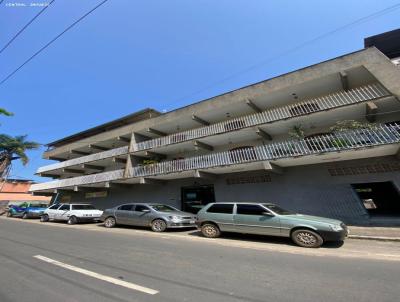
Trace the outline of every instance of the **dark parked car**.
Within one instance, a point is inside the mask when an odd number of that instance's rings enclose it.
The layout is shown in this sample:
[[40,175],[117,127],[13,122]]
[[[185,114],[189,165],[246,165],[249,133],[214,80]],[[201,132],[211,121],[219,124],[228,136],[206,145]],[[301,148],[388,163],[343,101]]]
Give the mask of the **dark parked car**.
[[196,216],[191,213],[183,212],[173,207],[164,204],[148,203],[131,203],[129,204],[124,204],[110,209],[106,209],[100,218],[101,221],[103,221],[105,226],[109,228],[113,227],[118,224],[124,225],[141,226],[148,226],[155,232],[162,232],[169,228],[181,228],[196,227]]
[[268,203],[210,203],[198,212],[198,217],[197,224],[205,237],[213,238],[219,237],[222,231],[253,234],[289,237],[297,244],[303,247],[318,247],[322,245],[324,241],[343,241],[346,237],[348,233],[346,225],[342,221],[327,218],[298,214],[283,209],[276,205]]

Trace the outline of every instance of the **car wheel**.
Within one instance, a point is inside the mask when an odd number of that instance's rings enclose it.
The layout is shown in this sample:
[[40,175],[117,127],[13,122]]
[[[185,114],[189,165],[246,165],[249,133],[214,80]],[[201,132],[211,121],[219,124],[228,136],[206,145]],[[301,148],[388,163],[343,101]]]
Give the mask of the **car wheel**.
[[77,223],[77,218],[75,216],[71,216],[71,218],[70,216],[67,222],[67,224],[72,225]]
[[320,247],[323,243],[323,240],[321,236],[317,233],[313,231],[306,229],[299,229],[292,232],[291,237],[292,239],[297,245],[308,248],[316,248]]
[[46,214],[45,214],[41,216],[40,219],[41,222],[48,222],[49,220],[49,216]]
[[28,217],[28,215],[25,211],[22,216],[22,219],[27,219]]
[[108,228],[111,228],[115,226],[116,225],[116,221],[114,217],[107,217],[104,222],[104,226]]
[[164,232],[166,230],[167,226],[166,222],[164,220],[160,219],[156,219],[152,222],[151,227],[152,231],[157,232]]
[[217,225],[211,223],[207,223],[201,226],[201,231],[204,236],[208,238],[215,238],[219,237],[221,233],[220,230]]
[[12,217],[12,214],[9,210],[6,215],[8,217]]

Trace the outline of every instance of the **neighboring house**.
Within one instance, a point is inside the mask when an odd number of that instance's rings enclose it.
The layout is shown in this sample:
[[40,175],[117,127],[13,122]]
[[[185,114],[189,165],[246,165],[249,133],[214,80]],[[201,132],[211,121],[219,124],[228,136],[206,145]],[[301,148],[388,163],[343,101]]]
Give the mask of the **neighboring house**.
[[45,203],[50,203],[51,197],[47,196],[41,196],[37,195],[33,196],[29,191],[30,186],[35,183],[31,180],[13,179],[9,179],[6,181],[0,181],[0,215],[8,205],[18,205],[26,202],[42,204]]
[[[32,185],[30,190],[37,194],[57,194],[60,202],[90,202],[102,209],[128,202],[163,202],[194,213],[208,202],[273,202],[291,210],[341,219],[349,223],[369,223],[375,216],[400,218],[400,163],[399,159],[400,137],[400,68],[396,65],[400,54],[400,29],[365,39],[364,49],[220,95],[164,114],[148,109],[50,143],[43,157],[58,162],[39,168],[37,172],[40,176],[53,177],[53,181]],[[372,122],[377,126],[332,132],[331,126],[343,120],[355,120],[363,123]],[[297,132],[298,138],[291,136],[289,132]]]

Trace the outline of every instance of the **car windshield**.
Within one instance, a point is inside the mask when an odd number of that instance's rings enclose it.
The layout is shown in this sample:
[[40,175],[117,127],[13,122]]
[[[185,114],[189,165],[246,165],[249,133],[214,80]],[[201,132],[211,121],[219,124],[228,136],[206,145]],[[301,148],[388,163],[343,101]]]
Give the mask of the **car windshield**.
[[170,206],[166,205],[159,204],[161,205],[151,205],[151,209],[152,207],[155,211],[162,212],[173,212],[178,210]]
[[288,215],[293,214],[293,213],[280,207],[276,205],[270,204],[262,204],[266,207],[271,210],[275,213],[279,215]]
[[75,210],[95,210],[96,208],[94,206],[90,205],[72,205],[72,209]]

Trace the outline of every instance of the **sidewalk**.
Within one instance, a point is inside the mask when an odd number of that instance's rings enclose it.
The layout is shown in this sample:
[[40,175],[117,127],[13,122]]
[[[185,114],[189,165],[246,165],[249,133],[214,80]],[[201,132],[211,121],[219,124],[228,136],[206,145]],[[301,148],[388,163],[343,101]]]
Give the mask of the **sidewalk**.
[[400,227],[371,227],[349,226],[350,233],[348,238],[355,239],[360,239],[390,241],[400,241]]

